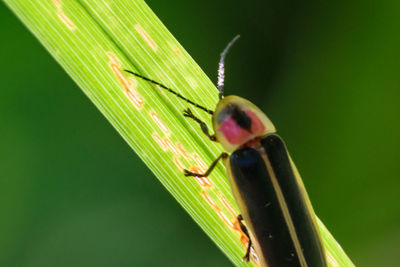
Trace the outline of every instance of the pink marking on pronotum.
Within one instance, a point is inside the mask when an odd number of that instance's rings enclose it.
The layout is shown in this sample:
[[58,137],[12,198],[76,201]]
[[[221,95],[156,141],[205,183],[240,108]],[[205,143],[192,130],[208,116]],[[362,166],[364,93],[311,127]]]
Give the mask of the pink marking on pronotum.
[[157,50],[157,46],[156,44],[143,28],[138,24],[135,24],[134,28],[136,29],[136,30],[141,36],[150,47],[153,51],[155,51]]
[[231,117],[228,117],[220,124],[219,131],[223,133],[224,136],[230,144],[238,144],[242,143],[244,139],[248,138],[251,134],[251,133],[245,130],[238,125],[236,123]]
[[251,132],[255,134],[263,133],[265,129],[265,126],[258,117],[255,113],[249,110],[245,111],[245,113],[250,117],[252,122],[251,127]]
[[250,131],[241,128],[231,116],[228,117],[220,124],[219,131],[221,131],[230,144],[236,145],[237,144],[241,144],[252,135],[262,134],[265,129],[265,127],[262,123],[260,119],[256,115],[256,114],[248,110],[244,112],[251,118],[251,127]]

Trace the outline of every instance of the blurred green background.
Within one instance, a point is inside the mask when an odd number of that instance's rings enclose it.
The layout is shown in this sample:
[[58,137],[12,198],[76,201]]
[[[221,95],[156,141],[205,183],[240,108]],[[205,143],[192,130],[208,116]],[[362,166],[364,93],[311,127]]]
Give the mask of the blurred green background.
[[[317,213],[357,266],[397,266],[400,253],[399,157],[397,152],[400,147],[399,107],[400,85],[400,1],[392,0],[379,2],[367,1],[304,2],[296,1],[220,1],[148,0],[148,4],[209,76],[215,81],[219,53],[232,37],[239,33],[242,37],[227,58],[226,93],[240,95],[253,101],[267,113],[284,139],[302,175]],[[0,139],[0,266],[228,266],[232,265],[175,201],[41,45],[2,3],[0,7],[1,42]]]

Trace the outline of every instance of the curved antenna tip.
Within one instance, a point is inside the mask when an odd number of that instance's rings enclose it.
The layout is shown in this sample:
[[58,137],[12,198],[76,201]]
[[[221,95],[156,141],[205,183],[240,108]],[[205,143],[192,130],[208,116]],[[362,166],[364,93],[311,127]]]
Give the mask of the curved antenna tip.
[[223,91],[225,75],[225,63],[224,65],[225,58],[228,52],[231,47],[240,37],[240,35],[238,34],[231,40],[220,55],[221,56],[220,59],[218,71],[218,76],[217,87],[219,91],[219,99],[222,99],[224,96]]
[[225,48],[221,54],[221,62],[223,62],[226,55],[233,44],[240,38],[240,34],[237,34],[228,44]]

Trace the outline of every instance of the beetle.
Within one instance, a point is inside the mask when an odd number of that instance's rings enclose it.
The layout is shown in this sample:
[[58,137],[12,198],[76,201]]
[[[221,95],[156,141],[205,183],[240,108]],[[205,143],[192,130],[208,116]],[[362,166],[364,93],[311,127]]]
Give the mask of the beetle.
[[224,163],[227,171],[228,180],[234,197],[238,205],[241,214],[237,217],[241,230],[250,238],[243,261],[249,261],[251,248],[254,248],[261,265],[265,267],[283,267],[287,266],[316,267],[327,267],[324,250],[314,212],[302,181],[282,139],[277,134],[274,126],[267,116],[257,107],[248,100],[233,95],[224,97],[223,90],[224,84],[225,58],[231,46],[240,36],[236,36],[221,53],[218,71],[218,79],[219,101],[214,111],[199,105],[160,83],[128,70],[125,71],[159,86],[196,107],[205,111],[211,115],[214,134],[209,133],[207,124],[194,115],[189,108],[185,109],[183,115],[193,120],[199,124],[202,131],[211,141],[219,142],[225,150],[211,165],[205,173],[201,174],[184,170],[184,176],[207,177],[221,159]]

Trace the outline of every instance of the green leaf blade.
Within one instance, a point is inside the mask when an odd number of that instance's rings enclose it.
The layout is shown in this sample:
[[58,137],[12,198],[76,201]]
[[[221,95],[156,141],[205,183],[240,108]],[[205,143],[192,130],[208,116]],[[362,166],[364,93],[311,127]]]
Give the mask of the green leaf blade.
[[[210,178],[211,187],[202,185],[200,180],[184,177],[181,167],[208,165],[222,152],[221,146],[212,143],[199,133],[197,126],[190,123],[182,116],[183,109],[187,106],[186,102],[172,98],[160,89],[144,81],[135,79],[122,71],[128,69],[159,81],[212,110],[217,102],[217,89],[194,61],[173,37],[143,1],[63,1],[57,0],[49,1],[5,0],[6,3],[26,25],[81,88],[168,190],[236,266],[255,266],[255,263],[243,263],[241,259],[246,248],[240,243],[240,233],[232,228],[235,218],[228,205],[238,211],[227,183],[225,171],[222,165],[218,166]],[[328,251],[340,266],[353,266],[343,251],[338,246],[325,227],[321,224],[322,235]],[[209,116],[200,110],[195,114],[205,121],[210,121]],[[229,205],[224,202],[225,198]]]

